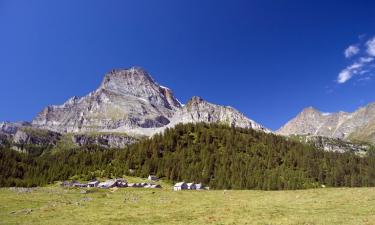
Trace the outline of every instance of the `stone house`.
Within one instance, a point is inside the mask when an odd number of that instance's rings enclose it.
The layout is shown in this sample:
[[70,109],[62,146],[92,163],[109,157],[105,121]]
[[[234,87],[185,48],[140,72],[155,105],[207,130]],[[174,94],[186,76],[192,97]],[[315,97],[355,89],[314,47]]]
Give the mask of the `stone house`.
[[180,183],[176,183],[173,188],[174,191],[187,190],[188,188],[187,184],[184,182],[178,182]]
[[158,181],[159,179],[154,175],[149,175],[148,178],[149,181]]

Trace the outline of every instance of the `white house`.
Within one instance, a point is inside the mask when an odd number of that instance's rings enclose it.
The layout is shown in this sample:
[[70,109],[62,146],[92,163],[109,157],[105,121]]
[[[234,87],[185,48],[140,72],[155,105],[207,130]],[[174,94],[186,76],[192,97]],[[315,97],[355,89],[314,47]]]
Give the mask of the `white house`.
[[173,189],[174,191],[187,190],[188,188],[187,184],[184,182],[180,182],[175,184]]
[[76,187],[81,188],[87,187],[87,184],[76,182],[77,183],[73,183],[72,186],[72,187]]
[[116,186],[116,180],[107,180],[107,181],[99,183],[98,186],[100,188],[111,188],[115,186]]
[[87,186],[88,187],[97,187],[98,186],[100,182],[98,181],[92,181],[88,183]]
[[154,175],[149,175],[148,178],[148,180],[152,181],[156,181],[159,179]]
[[118,187],[127,187],[127,180],[126,180],[122,178],[117,178],[115,179],[116,183],[115,185]]
[[187,186],[189,190],[195,190],[196,188],[196,187],[195,183],[187,183]]
[[200,183],[195,185],[197,191],[198,190],[204,190],[204,188],[203,184]]

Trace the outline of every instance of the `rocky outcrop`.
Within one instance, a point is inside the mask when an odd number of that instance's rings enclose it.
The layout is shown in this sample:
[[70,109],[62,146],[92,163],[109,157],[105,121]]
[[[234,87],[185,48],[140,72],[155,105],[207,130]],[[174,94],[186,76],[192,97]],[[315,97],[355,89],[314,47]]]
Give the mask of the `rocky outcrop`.
[[61,134],[53,131],[39,129],[37,128],[24,127],[17,130],[13,137],[12,142],[19,145],[33,145],[44,146],[49,145],[53,146],[57,144],[61,137]]
[[311,107],[305,109],[294,118],[277,131],[278,134],[285,135],[290,135],[294,134],[301,135],[322,136],[347,140],[363,141],[375,143],[375,102],[364,107],[360,108],[356,111],[352,113],[343,112],[331,113],[323,113]]
[[138,141],[138,139],[126,135],[116,134],[108,134],[102,133],[104,134],[97,133],[99,134],[74,134],[72,137],[72,141],[78,146],[97,145],[101,147],[108,148],[123,148]]
[[231,126],[245,128],[249,128],[259,130],[266,132],[271,132],[271,131],[259,124],[248,118],[237,110],[231,107],[227,106],[222,106],[213,104],[206,101],[200,97],[194,96],[184,107],[177,111],[171,120],[172,121],[171,126],[180,123],[196,123],[200,122],[211,123],[222,123]]
[[31,123],[27,122],[0,122],[0,134],[7,135],[12,135],[16,134],[16,133],[20,128],[27,127],[31,127]]
[[309,144],[319,149],[330,152],[340,152],[338,153],[352,152],[359,155],[364,155],[371,148],[371,144],[366,144],[354,143],[349,141],[345,141],[341,139],[337,138],[332,138],[320,136],[314,136],[296,135],[292,135],[291,138],[300,142],[304,143]]

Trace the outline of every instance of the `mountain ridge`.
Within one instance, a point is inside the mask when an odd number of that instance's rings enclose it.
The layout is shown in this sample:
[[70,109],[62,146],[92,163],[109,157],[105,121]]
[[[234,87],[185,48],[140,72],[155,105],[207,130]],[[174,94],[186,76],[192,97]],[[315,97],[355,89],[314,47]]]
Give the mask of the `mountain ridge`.
[[347,112],[341,111],[333,113],[324,113],[312,107],[308,107],[304,109],[295,117],[289,121],[279,129],[275,133],[282,135],[305,135],[320,136],[334,138],[338,138],[344,140],[370,142],[375,143],[375,101],[359,108],[353,112]]
[[132,67],[128,69],[119,69],[113,70],[106,74],[98,88],[84,97],[72,97],[61,105],[54,105],[48,106],[40,112],[32,122],[35,127],[63,133],[92,132],[121,132],[130,134],[151,136],[157,132],[161,132],[168,127],[172,127],[178,123],[203,122],[209,123],[214,122],[226,123],[231,126],[236,126],[244,128],[250,128],[270,132],[270,130],[250,119],[237,110],[231,107],[217,105],[206,101],[199,97],[195,96],[185,105],[181,104],[179,100],[175,97],[171,89],[160,85],[143,69],[139,67]]

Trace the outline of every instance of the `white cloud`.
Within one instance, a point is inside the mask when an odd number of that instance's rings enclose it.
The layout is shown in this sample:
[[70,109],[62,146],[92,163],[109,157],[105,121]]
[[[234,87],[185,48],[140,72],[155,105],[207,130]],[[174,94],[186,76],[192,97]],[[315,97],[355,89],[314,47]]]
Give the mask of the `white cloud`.
[[366,43],[367,49],[367,53],[371,56],[375,56],[375,37],[373,37],[373,38],[367,41]]
[[373,61],[375,59],[372,57],[361,57],[360,59],[360,63],[368,63]]
[[345,57],[348,58],[349,58],[359,53],[359,48],[356,46],[354,45],[352,45],[347,48],[346,49],[344,52]]
[[338,79],[337,77],[337,82],[340,84],[342,84],[346,82],[353,77],[354,73],[349,69],[347,68],[343,70],[339,73]]
[[358,62],[356,62],[342,70],[339,74],[337,79],[337,83],[342,84],[346,82],[351,79],[354,75],[358,74],[362,74],[366,73],[366,70],[364,69],[368,63],[369,63],[375,59],[371,57],[361,57]]
[[[341,84],[345,83],[356,75],[360,76],[364,76],[374,72],[375,66],[374,59],[375,61],[375,35],[374,37],[362,43],[349,46],[344,52],[345,57],[348,58],[355,56],[353,63],[342,70],[338,75],[337,79],[337,83]],[[362,53],[360,50],[360,46],[362,49],[362,45],[366,50]],[[362,80],[368,80],[361,77]]]

